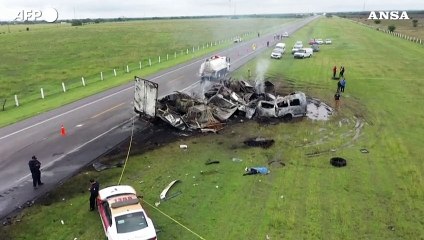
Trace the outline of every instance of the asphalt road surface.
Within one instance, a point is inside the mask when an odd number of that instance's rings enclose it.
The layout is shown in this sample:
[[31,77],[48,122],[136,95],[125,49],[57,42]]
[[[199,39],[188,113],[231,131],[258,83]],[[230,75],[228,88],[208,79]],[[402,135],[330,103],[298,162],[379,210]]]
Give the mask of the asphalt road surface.
[[[98,157],[129,137],[131,129],[131,120],[135,115],[132,104],[134,86],[130,83],[89,97],[62,107],[0,129],[0,218],[4,217],[26,203],[51,190],[61,182]],[[235,70],[259,54],[267,49],[266,42],[270,41],[270,47],[276,43],[273,38],[274,32],[246,42],[236,43],[231,47],[174,67],[145,78],[158,83],[159,87],[159,98],[175,91],[188,91],[196,88],[199,84],[198,69],[205,58],[215,54],[230,57],[231,61],[231,70]],[[34,154],[42,164],[42,175],[41,179],[45,184],[35,191],[32,186],[32,181],[27,163]],[[318,17],[312,17],[282,26],[278,33],[287,31],[290,35],[303,26]],[[67,131],[67,136],[61,136],[60,130],[62,123]],[[290,54],[290,46],[287,45],[286,54]],[[252,44],[256,44],[256,50],[252,50]]]

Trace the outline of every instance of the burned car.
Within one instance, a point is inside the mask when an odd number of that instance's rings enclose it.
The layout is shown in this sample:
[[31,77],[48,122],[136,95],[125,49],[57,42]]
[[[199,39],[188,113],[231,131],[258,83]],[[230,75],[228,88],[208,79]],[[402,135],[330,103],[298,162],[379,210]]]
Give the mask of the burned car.
[[[164,97],[158,100],[154,99],[157,95],[157,89],[142,89],[145,88],[157,88],[158,84],[146,83],[140,83],[143,81],[148,81],[136,77],[135,97],[134,104],[137,111],[142,116],[148,116],[160,119],[176,128],[184,131],[189,130],[199,130],[203,132],[215,132],[222,129],[226,121],[236,114],[249,119],[256,117],[261,118],[282,118],[286,120],[290,120],[295,117],[302,117],[306,115],[307,111],[307,100],[305,94],[301,92],[295,92],[286,96],[275,95],[275,89],[273,84],[268,81],[263,82],[261,81],[257,82],[253,85],[246,81],[233,81],[225,80],[218,83],[214,83],[205,90],[203,96],[196,97],[180,92],[175,92]],[[142,112],[145,108],[150,114]],[[147,103],[151,106],[142,106]]]

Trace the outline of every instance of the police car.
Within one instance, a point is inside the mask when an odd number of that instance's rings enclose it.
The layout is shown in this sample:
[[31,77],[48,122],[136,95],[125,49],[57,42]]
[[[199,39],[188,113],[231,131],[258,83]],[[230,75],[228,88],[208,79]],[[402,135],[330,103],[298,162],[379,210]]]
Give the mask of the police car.
[[151,219],[147,215],[141,205],[134,189],[130,186],[121,185],[119,186],[113,186],[105,188],[99,191],[99,195],[97,199],[97,205],[105,233],[108,240],[156,240],[157,238],[155,228]]

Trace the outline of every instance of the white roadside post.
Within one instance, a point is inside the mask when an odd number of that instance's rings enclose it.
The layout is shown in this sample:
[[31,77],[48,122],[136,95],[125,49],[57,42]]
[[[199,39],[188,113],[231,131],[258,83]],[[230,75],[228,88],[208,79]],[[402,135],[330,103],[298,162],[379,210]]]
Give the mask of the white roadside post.
[[195,49],[193,45],[192,51],[194,54]]
[[142,64],[140,60],[139,62],[139,68],[141,69],[142,68]]
[[45,98],[43,88],[40,88],[41,98],[44,99]]
[[103,72],[100,72],[100,78],[103,82],[104,79],[103,76]]
[[129,66],[127,64],[126,68],[126,72],[129,73]]
[[187,47],[186,54],[190,53],[189,52],[188,48]]
[[117,76],[116,69],[114,69],[113,71],[114,73],[115,78]]
[[174,52],[174,58],[176,58],[176,52]]
[[158,59],[158,63],[162,62],[161,61],[161,57],[159,55]]
[[205,47],[205,45],[203,43],[202,49],[206,48]]
[[62,82],[62,86],[63,92],[66,92],[66,88],[64,82]]
[[17,95],[14,95],[15,101],[16,108],[17,107],[19,107],[19,103]]
[[166,55],[166,59],[168,62],[169,58],[169,54]]
[[197,49],[199,52],[200,48],[200,47],[199,44]]
[[84,77],[81,78],[82,84],[85,88],[86,85],[85,82]]
[[149,60],[149,66],[153,65],[152,64],[150,57]]

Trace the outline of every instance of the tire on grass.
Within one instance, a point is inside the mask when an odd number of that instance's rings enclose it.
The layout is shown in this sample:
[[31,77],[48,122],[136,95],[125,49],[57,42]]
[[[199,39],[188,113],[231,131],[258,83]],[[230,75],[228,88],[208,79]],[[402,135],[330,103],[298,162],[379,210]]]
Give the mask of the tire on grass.
[[347,165],[347,161],[343,158],[339,157],[334,157],[330,159],[330,164],[335,167],[345,167]]

